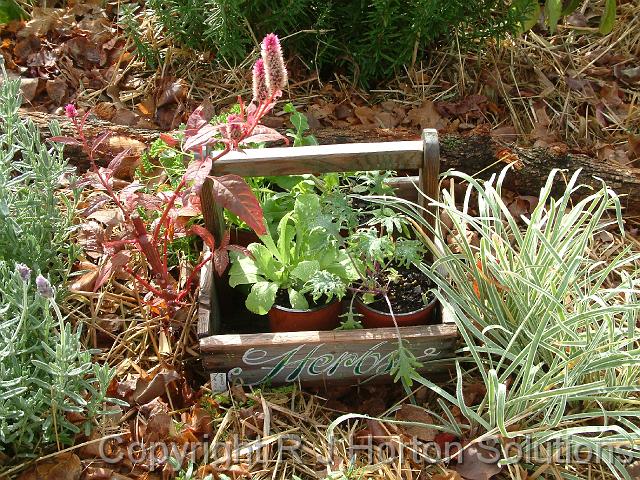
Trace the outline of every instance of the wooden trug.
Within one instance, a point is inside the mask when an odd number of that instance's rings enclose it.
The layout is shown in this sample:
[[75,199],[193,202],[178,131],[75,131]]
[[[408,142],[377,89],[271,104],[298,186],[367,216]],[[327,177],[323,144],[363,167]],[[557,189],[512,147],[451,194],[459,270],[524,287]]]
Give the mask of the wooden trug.
[[[224,389],[228,381],[237,381],[253,386],[261,383],[280,384],[292,382],[330,386],[338,383],[357,384],[374,379],[391,379],[387,373],[391,366],[392,355],[399,344],[395,328],[321,332],[317,331],[300,332],[243,334],[225,334],[219,330],[221,325],[215,275],[210,263],[202,271],[198,331],[204,368],[211,373],[213,389]],[[246,150],[242,152],[232,152],[213,164],[212,175],[235,174],[245,177],[373,170],[419,170],[420,204],[426,208],[425,217],[431,221],[429,198],[438,198],[438,183],[440,168],[438,136],[436,130],[428,129],[423,132],[422,141],[410,141]],[[400,334],[414,354],[424,365],[420,373],[429,374],[446,369],[447,359],[452,357],[458,337],[456,325],[445,315],[441,315],[442,324],[400,328]],[[220,212],[211,200],[211,182],[205,182],[202,195],[205,224],[218,239],[223,229]]]

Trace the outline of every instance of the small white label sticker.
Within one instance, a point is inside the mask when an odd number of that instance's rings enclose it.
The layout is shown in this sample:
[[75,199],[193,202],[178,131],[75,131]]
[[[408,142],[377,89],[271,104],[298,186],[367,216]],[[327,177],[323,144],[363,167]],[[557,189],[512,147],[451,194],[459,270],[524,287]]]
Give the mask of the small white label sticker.
[[227,373],[212,373],[210,374],[212,393],[221,393],[227,391]]

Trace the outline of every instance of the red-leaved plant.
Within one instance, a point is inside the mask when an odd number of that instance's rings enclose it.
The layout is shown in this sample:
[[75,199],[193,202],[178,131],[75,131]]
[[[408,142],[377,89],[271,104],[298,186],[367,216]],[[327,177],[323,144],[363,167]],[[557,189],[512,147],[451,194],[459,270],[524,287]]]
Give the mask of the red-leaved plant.
[[[147,291],[144,299],[156,308],[157,312],[169,313],[181,306],[201,268],[213,259],[217,273],[221,276],[229,265],[229,250],[247,250],[229,243],[229,231],[218,242],[209,231],[200,225],[187,225],[190,219],[201,212],[200,192],[206,179],[210,177],[213,187],[213,199],[220,206],[235,214],[260,236],[266,234],[262,208],[248,184],[238,175],[209,176],[213,163],[232,150],[237,150],[244,144],[287,139],[275,130],[260,124],[262,117],[272,110],[287,82],[287,74],[278,37],[269,33],[262,42],[261,57],[253,67],[253,99],[247,106],[239,97],[240,113],[230,115],[225,123],[213,125],[201,106],[193,112],[187,122],[182,148],[186,152],[193,151],[195,158],[191,162],[177,187],[171,192],[144,193],[140,182],[133,182],[117,192],[114,188],[114,173],[129,153],[123,150],[105,167],[98,167],[95,157],[98,148],[109,136],[109,132],[88,140],[84,128],[89,112],[80,117],[74,105],[68,105],[65,110],[66,115],[74,124],[78,137],[52,137],[52,141],[81,147],[88,156],[91,167],[80,183],[89,184],[101,191],[84,212],[87,216],[110,203],[114,204],[122,219],[122,227],[116,234],[112,231],[93,243],[107,255],[94,284],[95,291],[105,284],[114,272],[125,270]],[[186,281],[180,283],[170,272],[168,264],[168,245],[176,239],[187,235],[198,235],[211,250],[193,269]],[[137,250],[144,258],[147,264],[132,266],[132,253]],[[162,134],[161,138],[174,148],[180,142],[172,135]],[[224,149],[212,151],[210,147],[221,142]],[[161,211],[160,217],[151,213]]]

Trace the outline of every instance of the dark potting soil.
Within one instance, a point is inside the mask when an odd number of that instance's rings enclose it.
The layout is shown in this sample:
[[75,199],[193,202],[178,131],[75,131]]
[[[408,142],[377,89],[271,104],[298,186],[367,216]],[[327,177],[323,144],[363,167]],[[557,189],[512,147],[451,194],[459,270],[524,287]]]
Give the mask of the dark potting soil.
[[[291,309],[292,307],[289,299],[288,290],[281,289],[277,291],[275,300],[274,304],[282,307]],[[308,303],[310,309],[326,305],[326,300],[325,296],[320,297],[319,302],[315,302],[310,294],[305,294],[305,297]]]
[[[400,276],[400,280],[396,283],[390,282],[387,294],[391,303],[394,314],[400,314],[413,312],[426,306],[423,300],[422,293],[427,294],[427,302],[431,302],[435,296],[429,290],[435,286],[417,267],[412,266],[408,268],[401,267],[395,268]],[[368,305],[368,306],[380,312],[389,313],[388,305],[383,296]],[[382,275],[381,281],[384,285],[388,281],[386,275]]]

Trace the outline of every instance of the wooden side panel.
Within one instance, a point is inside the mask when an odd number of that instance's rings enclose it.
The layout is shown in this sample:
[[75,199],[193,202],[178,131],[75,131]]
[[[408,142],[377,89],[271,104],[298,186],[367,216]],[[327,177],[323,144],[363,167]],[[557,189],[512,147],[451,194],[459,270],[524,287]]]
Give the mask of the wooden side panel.
[[[268,333],[243,335],[216,335],[201,340],[204,367],[211,372],[227,373],[229,381],[238,381],[253,386],[261,383],[281,384],[299,381],[304,384],[343,383],[348,382],[356,384],[378,376],[387,376],[392,366],[394,354],[397,350],[397,336],[394,328],[349,331]],[[434,360],[440,360],[452,357],[457,339],[456,325],[444,324],[401,328],[401,334],[414,354],[423,364],[422,374],[443,368],[443,362],[431,364]]]
[[[213,262],[208,262],[200,273],[201,277],[198,319],[198,334],[199,338],[210,335],[220,333],[221,320],[220,307],[215,283],[217,278],[213,266]],[[217,247],[221,243],[225,229],[225,225],[223,212],[220,206],[215,204],[214,199],[212,182],[209,178],[204,181],[200,195],[202,207],[203,219],[206,227],[213,235]],[[204,255],[206,255],[210,252],[209,248],[205,244]]]
[[[208,262],[200,271],[200,281],[198,301],[198,315],[197,334],[199,339],[213,334],[216,331],[212,328],[211,307],[212,303],[216,304],[216,292],[213,283],[213,270],[212,262]],[[205,245],[203,255],[207,255],[210,251]]]
[[419,184],[423,194],[419,196],[419,205],[428,209],[424,213],[425,219],[433,226],[435,222],[435,208],[430,206],[428,198],[438,200],[439,194],[440,157],[438,135],[437,130],[433,129],[425,129],[422,134],[423,144],[423,163],[419,172]]
[[244,176],[268,176],[334,172],[376,170],[419,169],[423,162],[423,144],[419,141],[403,141],[397,142],[330,145],[289,148],[248,149],[241,152],[231,152],[221,159],[215,162],[212,169],[213,175],[233,174]]

